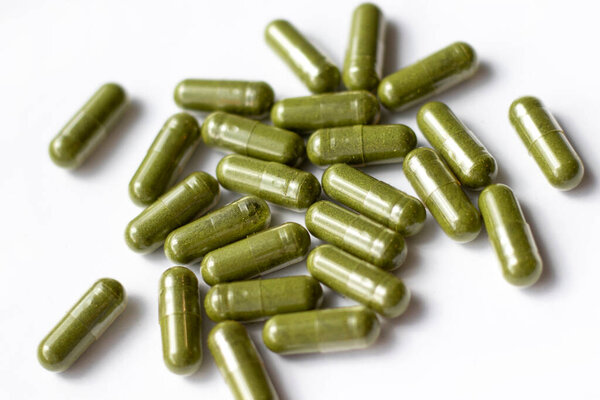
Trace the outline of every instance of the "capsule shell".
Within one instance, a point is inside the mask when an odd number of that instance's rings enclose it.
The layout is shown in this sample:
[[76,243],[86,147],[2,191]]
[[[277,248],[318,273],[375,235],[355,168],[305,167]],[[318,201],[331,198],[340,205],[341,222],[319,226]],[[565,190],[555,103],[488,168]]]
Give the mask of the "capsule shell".
[[127,104],[126,93],[122,87],[114,83],[108,83],[101,86],[53,139],[49,146],[49,154],[52,161],[58,166],[71,169],[76,168],[84,162],[105,137],[122,114]]
[[407,178],[418,195],[446,234],[452,239],[459,242],[469,242],[477,237],[481,229],[481,218],[478,211],[463,191],[459,182],[437,153],[431,149],[422,147],[414,150],[404,159],[403,168]]
[[566,191],[574,188],[580,184],[584,174],[584,167],[582,161],[568,140],[563,130],[554,117],[546,108],[540,100],[534,97],[526,96],[515,100],[510,107],[509,116],[511,123],[527,148],[529,153],[536,162],[551,185],[557,189]]
[[121,284],[114,279],[104,278],[97,281],[79,300],[41,342],[38,348],[38,360],[45,369],[57,372],[61,372],[69,368],[87,349],[90,345],[96,341],[123,311],[126,306],[126,296],[125,291]]

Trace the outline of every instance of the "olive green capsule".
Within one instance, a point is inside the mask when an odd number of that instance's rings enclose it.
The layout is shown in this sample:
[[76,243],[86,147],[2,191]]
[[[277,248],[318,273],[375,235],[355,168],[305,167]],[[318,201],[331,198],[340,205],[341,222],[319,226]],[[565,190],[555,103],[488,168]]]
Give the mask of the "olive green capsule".
[[126,306],[126,296],[125,291],[121,284],[115,280],[108,278],[104,278],[95,282],[93,286],[88,290],[41,342],[38,348],[38,360],[45,369],[57,372],[61,372],[69,368],[87,349],[90,345],[96,341],[123,311]]
[[265,161],[239,155],[232,154],[225,157],[218,163],[216,172],[219,183],[228,190],[255,195],[280,206],[297,211],[304,210],[317,200],[321,192],[319,181],[310,173],[278,163]]
[[176,374],[187,375],[194,373],[199,367],[202,361],[201,324],[201,310],[199,300],[199,293],[198,280],[192,271],[184,267],[176,266],[167,270],[162,274],[159,285],[159,320],[161,331],[163,359],[169,370]]
[[482,191],[479,197],[479,205],[490,241],[496,253],[501,265],[504,278],[510,283],[517,286],[528,286],[534,284],[542,274],[542,261],[530,228],[525,219],[518,201],[509,187],[502,184],[495,184],[487,187]]
[[262,230],[269,226],[271,218],[271,213],[269,207],[265,201],[255,196],[246,196],[231,203],[171,232],[165,241],[164,250],[167,257],[174,262],[184,264],[194,263],[200,260],[203,256],[211,251],[241,239],[252,233]]
[[267,161],[272,161],[293,166],[299,165],[304,158],[305,154],[304,140],[295,133],[239,116],[220,112],[216,112],[209,115],[205,120],[202,127],[202,138],[206,144],[227,149],[239,154]]
[[227,320],[248,321],[257,321],[278,314],[303,311],[316,308],[322,303],[323,291],[318,281],[309,276],[289,276],[281,278],[263,279],[217,284],[210,289],[205,298],[205,309],[209,318],[216,322]]
[[244,239],[212,251],[203,258],[201,265],[201,271],[204,281],[211,286],[219,283],[250,279],[272,272],[301,261],[307,254],[311,241],[308,233],[305,228],[298,224],[291,222],[255,234]]
[[217,324],[211,331],[208,338],[208,346],[217,366],[236,400],[275,400],[279,398],[269,377],[264,364],[255,346],[243,325],[234,321],[225,321]]
[[378,123],[380,113],[380,107],[377,98],[372,94],[366,91],[346,91],[348,92],[332,93],[285,99],[275,103],[271,110],[271,119],[276,127],[297,131],[306,132],[324,128],[355,125],[365,125]]
[[474,75],[478,65],[476,53],[471,46],[463,42],[456,42],[423,59],[384,78],[378,86],[378,96],[382,104],[390,110],[399,111],[407,108],[429,97],[439,93],[461,82]]
[[311,92],[316,93],[332,92],[338,88],[340,80],[340,74],[338,68],[326,57],[320,52],[299,32],[288,21],[282,20],[275,20],[268,24],[265,30],[265,39],[267,43],[272,49],[292,70]]
[[403,167],[406,176],[414,189],[446,234],[452,239],[459,242],[469,242],[477,237],[481,229],[481,216],[462,189],[460,183],[435,151],[423,146],[412,151],[404,160]]
[[265,345],[273,352],[285,354],[314,353],[322,353],[366,348],[373,344],[380,334],[380,324],[374,312],[363,306],[348,307],[308,311],[277,315],[271,318],[265,323],[262,334]]
[[563,130],[556,120],[539,99],[527,96],[515,100],[511,105],[509,113],[510,121],[528,150],[551,185],[560,190],[571,190],[580,184],[584,174],[584,167],[582,161],[568,140]]
[[66,168],[76,168],[84,162],[97,146],[106,136],[123,112],[127,103],[126,94],[122,87],[114,83],[109,83],[101,86],[55,137],[51,142],[49,148],[49,156],[56,165]]
[[306,213],[305,220],[306,226],[312,235],[320,239],[328,242],[368,262],[386,270],[392,270],[398,268],[405,260],[407,251],[403,237],[398,233],[362,215],[353,212],[328,201],[319,201],[310,207]]

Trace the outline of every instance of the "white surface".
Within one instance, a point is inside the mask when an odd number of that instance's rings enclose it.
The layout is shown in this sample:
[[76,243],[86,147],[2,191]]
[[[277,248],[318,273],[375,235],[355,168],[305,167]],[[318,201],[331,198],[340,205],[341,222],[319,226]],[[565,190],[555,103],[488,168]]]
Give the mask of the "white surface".
[[[240,2],[196,1],[183,2],[59,1],[1,2],[0,11],[0,104],[2,111],[0,146],[2,225],[0,236],[2,255],[0,287],[0,399],[114,399],[150,398],[231,399],[230,394],[206,347],[201,371],[186,379],[170,373],[163,364],[157,316],[157,285],[160,274],[171,265],[161,251],[143,257],[130,251],[122,238],[126,223],[141,211],[128,199],[127,184],[166,117],[178,111],[171,96],[177,81],[189,77],[267,80],[274,88],[278,99],[309,93],[263,41],[263,29],[271,19],[286,17],[326,52],[338,66],[342,65],[352,9],[359,2],[296,1]],[[540,398],[550,399],[599,397],[597,377],[600,366],[599,266],[598,255],[600,148],[598,56],[598,10],[587,6],[593,2],[481,1],[382,1],[377,1],[391,25],[387,36],[386,75],[458,39],[470,42],[478,52],[483,65],[475,78],[437,97],[451,107],[479,137],[499,161],[499,181],[509,184],[519,197],[544,259],[544,273],[538,284],[527,290],[514,289],[502,279],[497,261],[484,232],[472,243],[460,245],[446,237],[429,214],[424,231],[408,241],[409,257],[398,273],[415,294],[407,315],[384,323],[380,340],[369,350],[335,354],[282,357],[269,352],[260,342],[261,323],[249,326],[282,399],[447,398],[473,399]],[[39,341],[93,281],[106,275],[122,281],[130,296],[127,310],[97,343],[65,374],[44,371],[35,358]],[[573,192],[560,193],[546,182],[510,125],[507,116],[509,102],[524,93],[539,96],[555,114],[587,166],[584,182]],[[49,141],[98,86],[108,80],[123,84],[134,103],[118,128],[81,169],[70,173],[53,165],[46,152]],[[397,164],[363,169],[403,190],[414,193]],[[199,169],[213,174],[221,153],[202,146],[190,161],[187,172]],[[416,131],[415,108],[399,114],[385,114],[382,122],[406,123]],[[303,215],[273,207],[273,226],[286,221],[303,222]],[[352,303],[328,291],[326,307]],[[274,275],[307,273],[304,262]],[[221,206],[238,196],[223,190]],[[205,318],[204,337],[213,324]],[[427,144],[418,131],[419,145]],[[319,177],[323,171],[308,167]]]

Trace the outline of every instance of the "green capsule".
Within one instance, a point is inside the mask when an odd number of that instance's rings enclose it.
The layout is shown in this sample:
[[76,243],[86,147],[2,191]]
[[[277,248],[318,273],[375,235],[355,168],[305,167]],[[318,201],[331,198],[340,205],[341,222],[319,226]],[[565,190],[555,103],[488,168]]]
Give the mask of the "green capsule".
[[306,226],[312,235],[320,239],[328,242],[368,262],[386,270],[392,270],[398,268],[405,260],[407,251],[403,237],[396,232],[362,215],[353,212],[328,201],[319,201],[310,207],[306,213],[305,220]]
[[321,192],[319,181],[310,173],[278,163],[265,161],[239,155],[231,155],[225,157],[218,163],[216,172],[219,183],[228,190],[255,195],[280,206],[298,211],[306,209],[317,200]]
[[285,354],[314,353],[322,353],[366,348],[373,344],[380,334],[380,324],[374,312],[362,306],[348,307],[308,311],[278,315],[271,318],[265,323],[262,334],[265,345],[273,352]]
[[518,201],[509,187],[502,184],[495,184],[487,187],[482,191],[479,197],[479,205],[490,241],[493,246],[501,265],[504,278],[510,283],[517,286],[528,286],[534,284],[542,274],[542,262],[530,228],[525,219]]
[[567,139],[563,130],[556,120],[539,99],[527,96],[515,100],[511,105],[509,113],[510,121],[528,150],[551,185],[560,190],[571,190],[580,184],[584,174],[584,167],[582,161]]
[[265,39],[267,43],[272,49],[292,70],[311,92],[316,93],[332,92],[338,88],[340,80],[340,74],[338,68],[320,52],[299,32],[288,21],[282,20],[275,20],[268,24],[265,30]]
[[205,309],[209,318],[216,322],[228,320],[247,321],[257,321],[278,314],[303,311],[317,308],[322,303],[323,293],[320,283],[310,276],[290,276],[281,278],[263,279],[217,284],[208,291],[205,298]]
[[49,148],[49,156],[56,165],[66,168],[76,168],[84,162],[97,146],[106,136],[123,112],[127,103],[126,94],[122,87],[114,83],[109,83],[101,86],[55,137],[51,142]]
[[269,207],[265,201],[255,196],[246,196],[231,203],[171,232],[165,241],[164,250],[167,257],[175,263],[190,264],[198,261],[209,252],[241,239],[252,233],[260,231],[268,227],[271,219],[271,213]]
[[384,78],[378,86],[378,95],[381,102],[388,109],[398,111],[405,109],[429,97],[439,93],[461,82],[474,75],[478,65],[476,53],[471,46],[463,42],[456,42],[437,52]]
[[202,361],[201,314],[198,281],[194,273],[189,269],[177,266],[167,270],[162,274],[159,285],[159,320],[161,331],[163,358],[166,365],[171,372],[182,375],[188,375],[196,372]]
[[208,338],[208,346],[217,366],[236,400],[278,400],[278,396],[265,368],[264,364],[255,346],[243,325],[234,321],[225,321],[217,324],[211,331]]
[[469,242],[477,237],[481,229],[481,216],[462,189],[460,183],[440,157],[433,149],[421,147],[412,151],[404,160],[403,167],[406,176],[414,189],[446,234],[452,239],[459,242]]
[[38,348],[38,360],[45,369],[57,372],[61,372],[69,368],[87,349],[90,345],[96,341],[123,311],[126,306],[126,296],[125,291],[121,284],[115,280],[108,278],[104,278],[95,282],[93,286],[88,290],[41,342]]

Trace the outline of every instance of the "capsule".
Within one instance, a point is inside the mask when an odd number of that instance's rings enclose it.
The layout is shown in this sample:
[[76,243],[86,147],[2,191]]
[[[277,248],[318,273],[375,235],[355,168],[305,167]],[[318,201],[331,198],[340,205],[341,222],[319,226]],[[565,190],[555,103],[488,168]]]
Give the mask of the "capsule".
[[265,323],[262,334],[264,343],[271,351],[283,354],[322,353],[366,348],[373,344],[380,334],[380,324],[374,312],[363,306],[348,307],[308,311],[277,315],[271,318]]
[[377,124],[380,114],[380,108],[377,98],[372,94],[366,91],[346,91],[348,92],[332,93],[284,99],[275,103],[271,111],[271,119],[274,125],[280,128],[303,132],[308,132],[323,128],[357,125]]
[[261,117],[268,113],[274,101],[274,92],[270,85],[261,81],[204,80],[198,79],[187,79],[180,82],[176,87],[174,93],[175,103],[181,108],[198,111],[220,111],[252,117]]
[[93,286],[88,290],[41,342],[38,348],[38,360],[45,369],[57,372],[61,372],[69,368],[87,349],[90,345],[96,341],[123,311],[126,306],[126,296],[125,291],[121,284],[114,279],[104,278],[95,282]]
[[399,111],[408,108],[416,103],[441,92],[461,82],[474,75],[478,65],[476,53],[469,44],[462,42],[456,42],[423,59],[384,78],[378,86],[378,96],[382,104],[390,110]]
[[316,308],[322,303],[323,293],[320,283],[310,276],[290,276],[281,278],[263,279],[217,284],[210,289],[205,298],[205,309],[209,318],[216,322],[228,320],[247,321],[258,321],[279,314],[303,311]]
[[108,83],[101,86],[55,137],[49,145],[49,154],[52,161],[58,166],[71,169],[76,168],[84,162],[105,137],[122,114],[127,104],[126,94],[122,87],[114,83]]
[[452,239],[459,242],[469,242],[477,237],[481,229],[481,216],[462,189],[460,183],[435,151],[428,148],[421,147],[412,151],[404,160],[403,167],[406,176],[414,189],[446,234]]
[[418,126],[428,141],[439,153],[462,184],[469,189],[480,190],[492,183],[497,174],[497,164],[494,158],[468,127],[463,124],[450,109],[446,104],[439,102],[429,102],[422,106],[419,111],[417,117]]
[[255,195],[280,206],[297,211],[304,210],[317,200],[321,192],[319,181],[310,173],[275,162],[269,162],[239,155],[228,155],[219,162],[216,172],[219,183],[228,190]]
[[353,212],[328,201],[319,201],[309,208],[305,217],[306,226],[312,235],[320,239],[328,242],[376,266],[386,270],[392,270],[398,268],[405,260],[407,251],[403,237],[396,232],[362,215]]
[[149,253],[157,249],[162,244],[169,233],[192,220],[199,215],[203,214],[216,205],[220,195],[219,183],[211,176],[203,172],[194,172],[162,196],[143,211],[127,225],[125,232],[125,239],[128,246],[133,250],[140,253]]
[[184,267],[177,266],[166,270],[161,277],[159,287],[159,320],[161,331],[163,355],[163,359],[167,367],[171,372],[182,375],[188,375],[196,372],[202,361],[201,324],[201,312],[199,300],[199,293],[198,280],[192,271]]
[[327,169],[322,176],[323,189],[330,198],[382,224],[404,236],[410,236],[419,232],[424,225],[426,214],[424,206],[418,199],[403,192],[356,169],[344,164],[335,164]]
[[208,346],[217,366],[236,400],[278,400],[278,396],[265,368],[264,364],[255,346],[243,325],[234,321],[225,321],[217,324],[211,331],[208,338]]
[[511,122],[521,139],[551,185],[557,189],[566,191],[574,188],[580,184],[584,174],[584,167],[582,161],[567,139],[564,131],[553,116],[538,98],[527,96],[515,100],[510,107],[509,116]]
[[201,264],[201,271],[204,281],[211,286],[219,283],[250,279],[269,273],[301,261],[307,254],[310,244],[310,237],[305,228],[295,223],[289,222],[250,236],[244,239],[212,251],[205,256]]
[[504,278],[513,285],[526,287],[536,283],[542,272],[542,261],[530,228],[525,219],[518,201],[509,187],[503,184],[495,184],[487,187],[482,191],[479,197],[479,206],[490,241],[500,262]]
[[338,68],[325,56],[320,52],[299,32],[287,20],[275,20],[268,24],[265,30],[265,39],[267,43],[272,49],[288,66],[306,86],[311,92],[316,93],[332,92],[338,88],[340,80],[340,74]]

